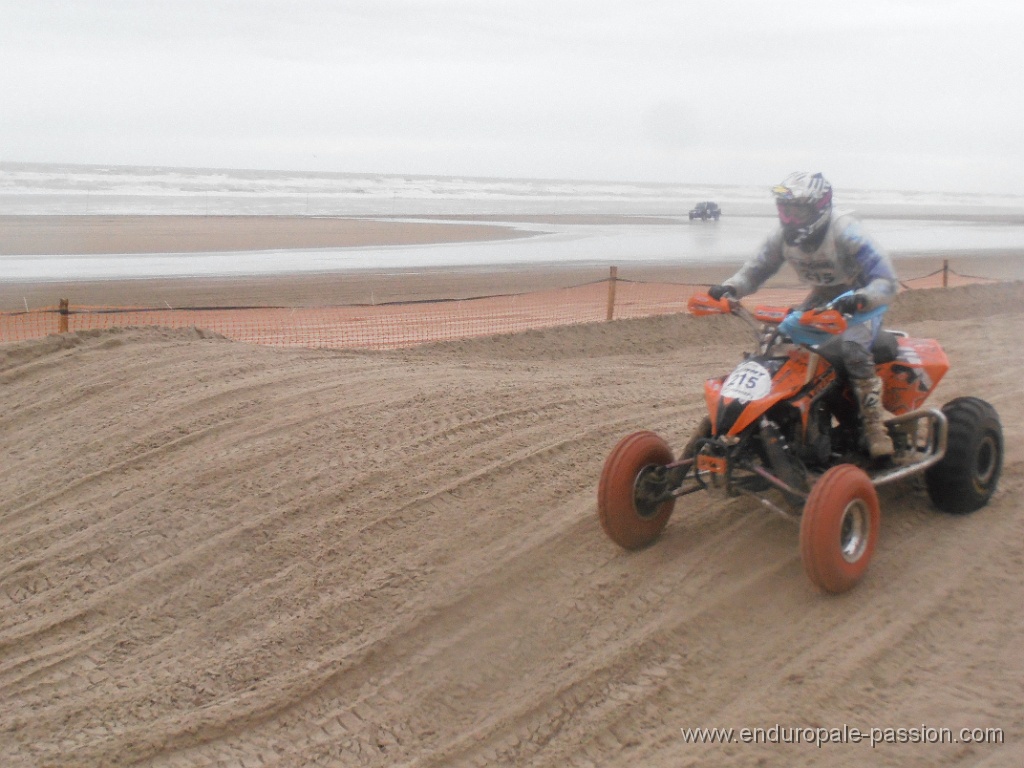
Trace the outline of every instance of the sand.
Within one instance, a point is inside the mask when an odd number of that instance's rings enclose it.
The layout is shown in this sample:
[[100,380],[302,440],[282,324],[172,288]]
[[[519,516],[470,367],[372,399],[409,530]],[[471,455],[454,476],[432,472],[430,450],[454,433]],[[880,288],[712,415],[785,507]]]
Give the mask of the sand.
[[[838,599],[815,592],[800,568],[797,526],[749,501],[702,494],[681,501],[661,540],[641,553],[625,553],[603,536],[594,496],[603,459],[621,435],[648,427],[679,447],[702,415],[701,381],[732,368],[746,346],[746,332],[731,318],[664,317],[550,329],[384,353],[273,349],[160,329],[81,333],[0,346],[0,755],[4,766],[751,766],[1019,766],[1024,727],[1024,621],[1022,480],[1024,412],[1016,397],[1024,362],[1015,350],[1024,327],[1024,286],[1014,284],[904,293],[890,316],[903,330],[940,340],[953,363],[933,403],[968,394],[989,400],[1000,412],[1007,442],[1001,487],[989,507],[965,518],[939,514],[914,481],[882,490],[883,536],[865,582]],[[1001,729],[1003,743],[806,744],[727,744],[687,744],[681,728],[836,729]],[[283,281],[297,295],[313,288]]]

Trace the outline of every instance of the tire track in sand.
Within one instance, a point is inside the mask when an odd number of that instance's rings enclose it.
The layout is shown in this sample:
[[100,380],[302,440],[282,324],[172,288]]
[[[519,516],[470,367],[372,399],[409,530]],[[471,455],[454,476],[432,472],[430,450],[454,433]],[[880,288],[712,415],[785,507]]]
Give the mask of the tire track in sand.
[[[47,340],[36,364],[23,349],[0,395],[0,448],[18,475],[0,475],[0,676],[0,749],[9,765],[418,765],[748,765],[767,753],[745,746],[682,745],[679,727],[883,725],[999,726],[1021,735],[1019,646],[1023,523],[1017,507],[1024,421],[1010,394],[1023,364],[998,352],[1016,344],[1014,323],[988,324],[968,319],[922,323],[919,332],[941,338],[954,364],[936,402],[971,393],[992,400],[1002,413],[1008,449],[1003,487],[991,506],[965,519],[936,515],[921,490],[906,486],[883,493],[883,537],[868,579],[850,595],[830,599],[813,592],[801,573],[795,527],[743,500],[687,497],[655,547],[625,554],[605,539],[594,516],[594,486],[606,452],[623,433],[654,428],[679,447],[700,416],[700,381],[736,362],[742,338],[723,350],[675,320],[629,321],[381,355],[268,350],[169,332],[130,331],[61,347]],[[973,748],[902,745],[870,754],[880,764],[944,764],[1010,753]],[[37,394],[59,369],[77,378],[83,387],[62,411]],[[795,766],[816,764],[820,751],[785,744],[770,754]],[[187,434],[198,438],[120,471],[105,470]],[[863,765],[863,749],[829,750],[831,765]],[[113,369],[132,372],[122,389],[101,386]]]

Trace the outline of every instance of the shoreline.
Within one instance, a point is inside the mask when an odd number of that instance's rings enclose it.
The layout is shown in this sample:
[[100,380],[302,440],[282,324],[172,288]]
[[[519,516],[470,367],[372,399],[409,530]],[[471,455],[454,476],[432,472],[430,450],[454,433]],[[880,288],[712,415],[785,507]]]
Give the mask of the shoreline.
[[[316,306],[424,301],[522,293],[571,286],[608,279],[610,266],[617,266],[619,280],[706,285],[726,279],[738,268],[740,261],[635,261],[626,259],[562,262],[498,263],[454,267],[371,268],[251,275],[144,277],[77,280],[0,280],[0,312],[56,306],[62,298],[81,306]],[[431,217],[399,218],[264,216],[0,216],[0,252],[8,253],[18,245],[34,253],[73,252],[75,248],[90,247],[93,253],[160,253],[151,249],[173,244],[173,251],[204,250],[291,249],[498,241],[529,237],[535,233],[515,229],[515,224],[557,222],[679,224],[672,217],[564,214],[486,217],[454,214],[443,221]],[[1024,280],[1024,245],[1019,249],[999,249],[969,253],[963,251],[891,252],[900,279],[915,279],[940,269],[947,258],[955,272],[999,280]],[[793,272],[786,267],[767,284],[772,287],[800,287]],[[510,227],[493,223],[508,220]]]
[[[0,256],[181,254],[211,252],[298,250],[504,241],[533,237],[538,233],[519,228],[524,225],[649,225],[678,226],[687,217],[650,214],[449,214],[350,216],[241,215],[148,215],[60,214],[0,215]],[[1024,214],[965,213],[956,215],[888,210],[860,214],[861,219],[958,222],[1018,225],[1024,223]],[[765,213],[736,213],[733,218],[765,217]]]

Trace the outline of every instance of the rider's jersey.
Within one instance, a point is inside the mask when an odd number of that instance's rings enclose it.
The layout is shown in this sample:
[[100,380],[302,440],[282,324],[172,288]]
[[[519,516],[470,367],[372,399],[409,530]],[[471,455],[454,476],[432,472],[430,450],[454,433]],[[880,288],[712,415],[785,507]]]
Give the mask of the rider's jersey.
[[858,221],[851,216],[833,212],[828,227],[820,244],[808,252],[800,246],[786,244],[781,226],[777,227],[767,238],[759,253],[723,284],[734,287],[739,298],[754,292],[787,262],[794,268],[801,282],[812,285],[814,289],[804,304],[808,307],[820,305],[849,290],[861,290],[869,299],[869,309],[889,303],[897,292],[898,284],[890,258],[863,231]]

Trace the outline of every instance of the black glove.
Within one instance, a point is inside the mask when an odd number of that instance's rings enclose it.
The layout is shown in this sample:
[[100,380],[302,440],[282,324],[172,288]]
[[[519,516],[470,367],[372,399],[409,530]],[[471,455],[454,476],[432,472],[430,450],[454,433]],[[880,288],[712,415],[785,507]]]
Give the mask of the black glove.
[[717,301],[726,296],[736,297],[736,291],[732,286],[726,285],[712,285],[707,292],[711,298]]
[[851,315],[862,311],[867,308],[868,300],[866,296],[862,293],[856,292],[851,295],[839,297],[830,306],[842,314]]

